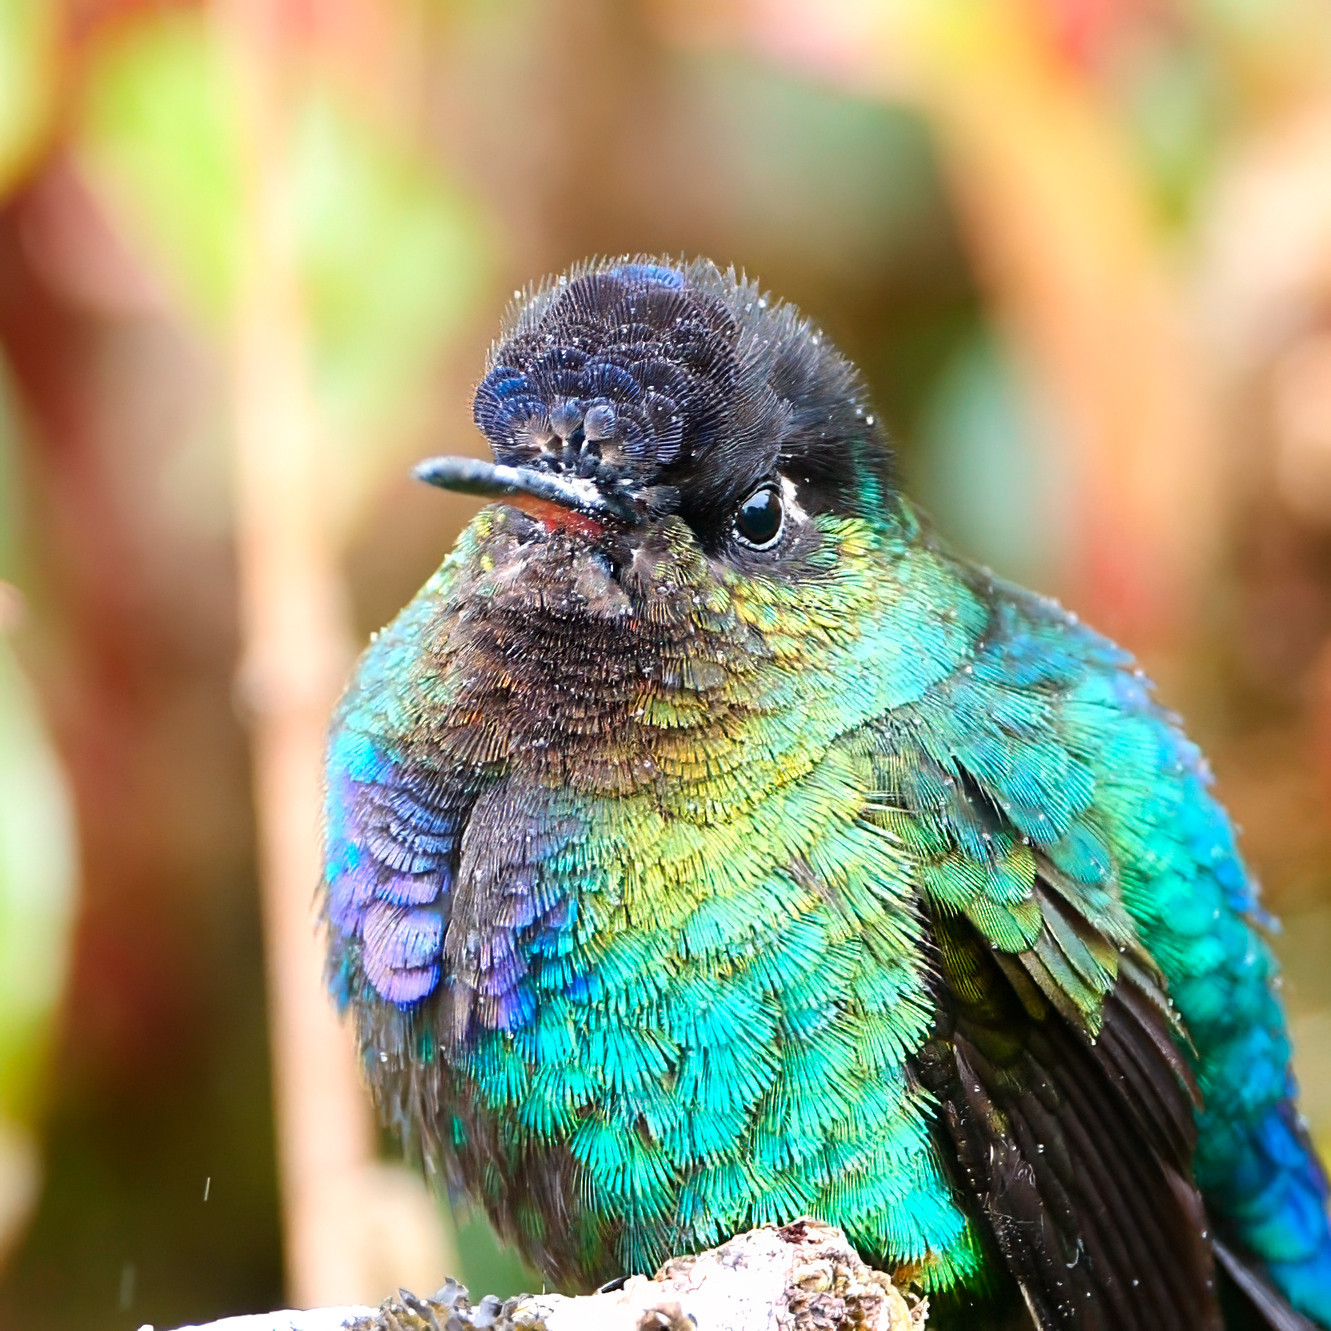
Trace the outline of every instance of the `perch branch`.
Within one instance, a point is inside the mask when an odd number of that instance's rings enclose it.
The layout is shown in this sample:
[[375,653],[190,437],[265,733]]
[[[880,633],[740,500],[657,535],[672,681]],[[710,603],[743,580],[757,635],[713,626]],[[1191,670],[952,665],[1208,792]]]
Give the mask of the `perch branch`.
[[362,1307],[317,1309],[229,1319],[179,1331],[471,1331],[711,1331],[923,1331],[927,1317],[927,1302],[899,1289],[891,1277],[862,1263],[840,1230],[806,1219],[784,1227],[763,1226],[698,1255],[671,1259],[652,1279],[639,1275],[589,1296],[523,1295],[503,1301],[489,1295],[473,1305],[465,1288],[452,1280],[428,1300],[402,1291],[375,1310]]

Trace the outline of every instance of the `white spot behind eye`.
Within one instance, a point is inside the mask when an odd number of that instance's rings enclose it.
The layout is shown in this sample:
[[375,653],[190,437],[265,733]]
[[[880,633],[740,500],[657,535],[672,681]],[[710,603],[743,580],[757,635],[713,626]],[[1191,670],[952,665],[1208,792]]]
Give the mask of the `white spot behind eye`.
[[794,482],[784,475],[779,476],[783,499],[783,503],[787,516],[801,522],[807,521],[807,514],[798,503],[797,494],[797,488]]

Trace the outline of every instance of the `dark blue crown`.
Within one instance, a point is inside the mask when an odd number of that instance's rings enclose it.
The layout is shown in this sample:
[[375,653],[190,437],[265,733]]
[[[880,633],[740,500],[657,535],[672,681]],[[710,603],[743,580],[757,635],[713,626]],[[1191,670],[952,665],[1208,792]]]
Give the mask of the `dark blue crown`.
[[590,462],[580,469],[590,475],[595,462],[613,467],[627,484],[641,483],[678,460],[687,448],[705,448],[719,428],[736,374],[737,324],[718,296],[689,283],[687,273],[658,263],[620,262],[584,271],[535,292],[518,311],[474,397],[474,420],[492,444],[497,462],[518,465],[571,451]]
[[[502,467],[533,469],[563,482],[587,479],[620,511],[642,514],[678,512],[697,524],[720,519],[739,495],[778,469],[806,486],[804,502],[851,511],[887,491],[888,456],[856,370],[790,305],[770,301],[756,285],[703,259],[681,264],[638,256],[584,264],[526,294],[511,311],[474,399],[474,417]],[[456,489],[463,484],[456,464],[429,478]],[[882,474],[882,485],[865,487],[855,480],[864,468]],[[465,481],[474,493],[495,493],[496,479],[486,472],[485,485]]]

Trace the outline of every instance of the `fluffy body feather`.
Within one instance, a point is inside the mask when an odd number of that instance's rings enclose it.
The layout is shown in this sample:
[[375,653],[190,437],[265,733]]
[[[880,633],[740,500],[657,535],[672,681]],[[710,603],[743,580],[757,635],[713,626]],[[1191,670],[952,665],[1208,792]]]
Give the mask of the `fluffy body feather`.
[[[942,549],[893,485],[886,451],[854,370],[790,309],[712,267],[616,260],[533,292],[515,313],[477,394],[476,417],[504,467],[541,472],[540,492],[613,498],[563,521],[550,500],[482,509],[434,578],[368,649],[338,713],[329,748],[325,886],[332,989],[353,1012],[371,1086],[387,1115],[553,1279],[587,1285],[762,1222],[818,1214],[946,1304],[1005,1299],[1040,1327],[1331,1326],[1331,1251],[1325,1180],[1295,1113],[1287,1036],[1253,889],[1202,760],[1124,652],[1059,609]],[[765,483],[785,502],[780,540],[763,550],[735,538],[735,505]]]

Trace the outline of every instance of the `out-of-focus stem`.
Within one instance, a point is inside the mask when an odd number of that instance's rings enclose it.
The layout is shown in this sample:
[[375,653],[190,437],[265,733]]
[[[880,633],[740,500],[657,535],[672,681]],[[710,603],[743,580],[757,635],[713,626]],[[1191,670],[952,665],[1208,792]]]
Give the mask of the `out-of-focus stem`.
[[237,527],[242,603],[242,693],[250,713],[265,932],[277,1137],[289,1295],[302,1306],[364,1297],[363,1234],[355,1198],[372,1157],[373,1126],[349,1034],[338,1022],[324,991],[312,901],[321,866],[318,823],[325,726],[350,657],[350,629],[344,593],[325,519],[317,422],[309,394],[303,317],[294,261],[285,159],[289,128],[280,46],[280,7],[265,0],[225,0],[219,11],[232,45],[243,101],[247,199],[245,258],[234,327]]

